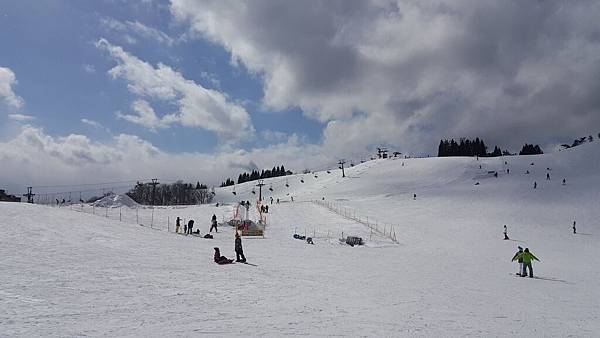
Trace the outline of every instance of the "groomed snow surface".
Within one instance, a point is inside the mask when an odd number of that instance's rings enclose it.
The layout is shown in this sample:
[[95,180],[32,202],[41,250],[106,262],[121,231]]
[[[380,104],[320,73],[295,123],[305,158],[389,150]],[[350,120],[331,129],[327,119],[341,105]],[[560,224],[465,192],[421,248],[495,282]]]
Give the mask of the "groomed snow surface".
[[[0,337],[97,336],[175,337],[206,336],[368,336],[373,337],[412,336],[446,337],[451,336],[589,337],[600,336],[600,208],[600,144],[593,143],[553,154],[485,159],[461,158],[396,159],[370,161],[348,169],[343,179],[338,170],[266,180],[262,196],[280,198],[281,203],[271,205],[265,238],[243,238],[244,250],[248,261],[258,266],[239,264],[220,266],[213,262],[213,247],[220,247],[223,255],[235,259],[232,227],[222,226],[212,240],[153,229],[128,220],[122,222],[65,208],[0,202]],[[213,213],[221,219],[232,214],[238,200],[256,200],[252,182],[232,187],[217,189],[216,200],[222,204],[160,209],[164,215],[194,218],[203,235],[208,231]],[[381,223],[395,224],[399,245],[371,233],[367,227],[309,201],[323,199]],[[519,246],[527,247],[542,261],[533,263],[535,279],[516,277],[517,264],[510,261]],[[340,232],[365,238],[368,245],[351,247],[338,242]],[[315,236],[315,246],[292,238],[294,232]],[[502,225],[507,224],[510,241],[502,240]],[[574,235],[570,226],[576,219],[578,234]],[[487,171],[498,171],[497,179]]]

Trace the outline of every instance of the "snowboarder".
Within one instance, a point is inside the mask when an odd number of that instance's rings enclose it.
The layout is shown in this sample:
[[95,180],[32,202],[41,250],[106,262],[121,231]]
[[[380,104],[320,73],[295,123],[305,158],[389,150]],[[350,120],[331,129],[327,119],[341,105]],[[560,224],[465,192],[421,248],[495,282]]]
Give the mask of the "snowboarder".
[[509,237],[507,235],[507,227],[508,226],[504,225],[504,230],[503,232],[504,236],[504,240],[509,240]]
[[243,251],[241,238],[238,232],[236,230],[235,237],[235,246],[236,258],[236,262],[240,262],[245,263],[246,261]]
[[216,215],[213,214],[212,218],[211,219],[211,227],[209,231],[210,232],[212,232],[213,228],[215,229],[215,232],[218,232],[217,223],[217,219]]
[[539,261],[540,260],[531,253],[530,252],[528,248],[525,248],[524,252],[520,255],[518,256],[522,258],[524,266],[523,269],[523,273],[520,277],[525,277],[527,274],[527,269],[529,269],[529,277],[533,279],[533,274],[532,261],[535,260]]
[[546,178],[546,180],[550,180],[550,175],[551,174],[547,173]]
[[572,225],[573,233],[574,234],[576,234],[576,221],[573,221],[573,227]]
[[188,223],[187,230],[187,234],[192,234],[194,222],[191,218]]
[[220,251],[218,247],[214,247],[215,252],[214,253],[214,259],[215,263],[220,264],[218,265],[230,264],[234,261],[233,260],[226,257],[220,255]]
[[177,217],[176,222],[176,233],[179,233],[180,227],[180,221],[181,221],[180,217]]
[[523,260],[521,256],[521,255],[523,252],[523,248],[520,246],[518,246],[518,250],[513,257],[512,260],[513,261],[517,260],[519,265],[519,271],[517,274],[518,276],[522,276],[524,275],[523,266]]
[[537,187],[537,182],[534,182],[533,190],[534,189],[538,188]]

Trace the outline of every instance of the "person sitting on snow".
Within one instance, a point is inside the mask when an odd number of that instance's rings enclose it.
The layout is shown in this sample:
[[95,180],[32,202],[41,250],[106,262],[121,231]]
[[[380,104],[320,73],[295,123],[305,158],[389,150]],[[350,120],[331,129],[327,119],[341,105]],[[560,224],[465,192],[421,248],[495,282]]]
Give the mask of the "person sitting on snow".
[[218,247],[214,247],[215,252],[214,255],[214,262],[220,265],[229,264],[233,262],[233,260],[220,255],[220,250]]

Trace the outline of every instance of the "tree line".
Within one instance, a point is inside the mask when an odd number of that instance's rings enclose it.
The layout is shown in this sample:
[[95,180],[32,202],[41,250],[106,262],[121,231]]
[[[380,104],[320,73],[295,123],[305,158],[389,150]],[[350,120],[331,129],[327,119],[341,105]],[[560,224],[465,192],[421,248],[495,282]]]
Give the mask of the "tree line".
[[[509,156],[514,155],[507,150],[503,150],[497,146],[495,146],[493,151],[488,153],[484,140],[477,137],[473,140],[465,138],[460,138],[458,142],[453,139],[448,140],[446,139],[441,140],[438,149],[438,157],[463,156],[496,157],[501,156]],[[534,145],[526,143],[518,154],[521,155],[544,154],[539,145]]]
[[[237,184],[263,179],[288,175],[292,175],[292,172],[288,170],[286,171],[285,167],[282,165],[278,167],[273,167],[271,170],[267,169],[260,172],[258,170],[254,170],[250,173],[246,172],[239,174]],[[234,180],[228,178],[225,182],[222,182],[220,186],[224,187],[236,184]]]
[[210,191],[206,185],[199,182],[195,185],[192,183],[185,183],[181,180],[171,184],[159,184],[153,187],[152,183],[138,183],[126,194],[139,204],[148,205],[187,205],[211,203],[215,193]]

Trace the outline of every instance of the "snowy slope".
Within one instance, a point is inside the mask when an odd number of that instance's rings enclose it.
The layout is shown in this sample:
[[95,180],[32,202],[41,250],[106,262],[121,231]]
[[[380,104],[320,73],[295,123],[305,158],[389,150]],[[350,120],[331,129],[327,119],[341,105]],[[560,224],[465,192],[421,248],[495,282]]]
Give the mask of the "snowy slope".
[[[220,246],[224,255],[233,257],[233,230],[223,226],[212,241],[160,231],[64,209],[21,204],[0,203],[0,272],[0,336],[260,336],[306,335],[323,336],[596,336],[600,333],[600,265],[596,259],[600,253],[600,191],[600,147],[594,143],[553,154],[488,159],[460,158],[395,159],[370,161],[347,169],[347,178],[342,178],[339,170],[303,175],[297,175],[266,180],[262,196],[280,198],[283,203],[272,205],[265,239],[243,239],[247,259],[258,266],[241,265],[219,266],[212,262],[213,246]],[[371,234],[366,227],[307,201],[325,197],[360,214],[398,225],[398,245]],[[205,233],[211,214],[217,214],[220,219],[232,213],[233,204],[217,208],[213,205],[164,209],[172,215],[195,219]],[[509,262],[518,245],[527,246],[542,261],[533,263],[537,279],[513,277],[517,264]],[[257,199],[251,192],[254,182],[235,186],[236,196],[231,193],[232,187],[217,189],[217,201],[228,203]],[[370,238],[366,247],[351,247],[338,244],[336,236],[342,231]],[[294,232],[316,236],[314,247],[291,237]],[[507,224],[511,241],[502,241],[502,225]],[[577,220],[579,235],[572,235],[571,221]],[[497,179],[486,172],[499,171]],[[552,180],[544,179],[548,171]]]

